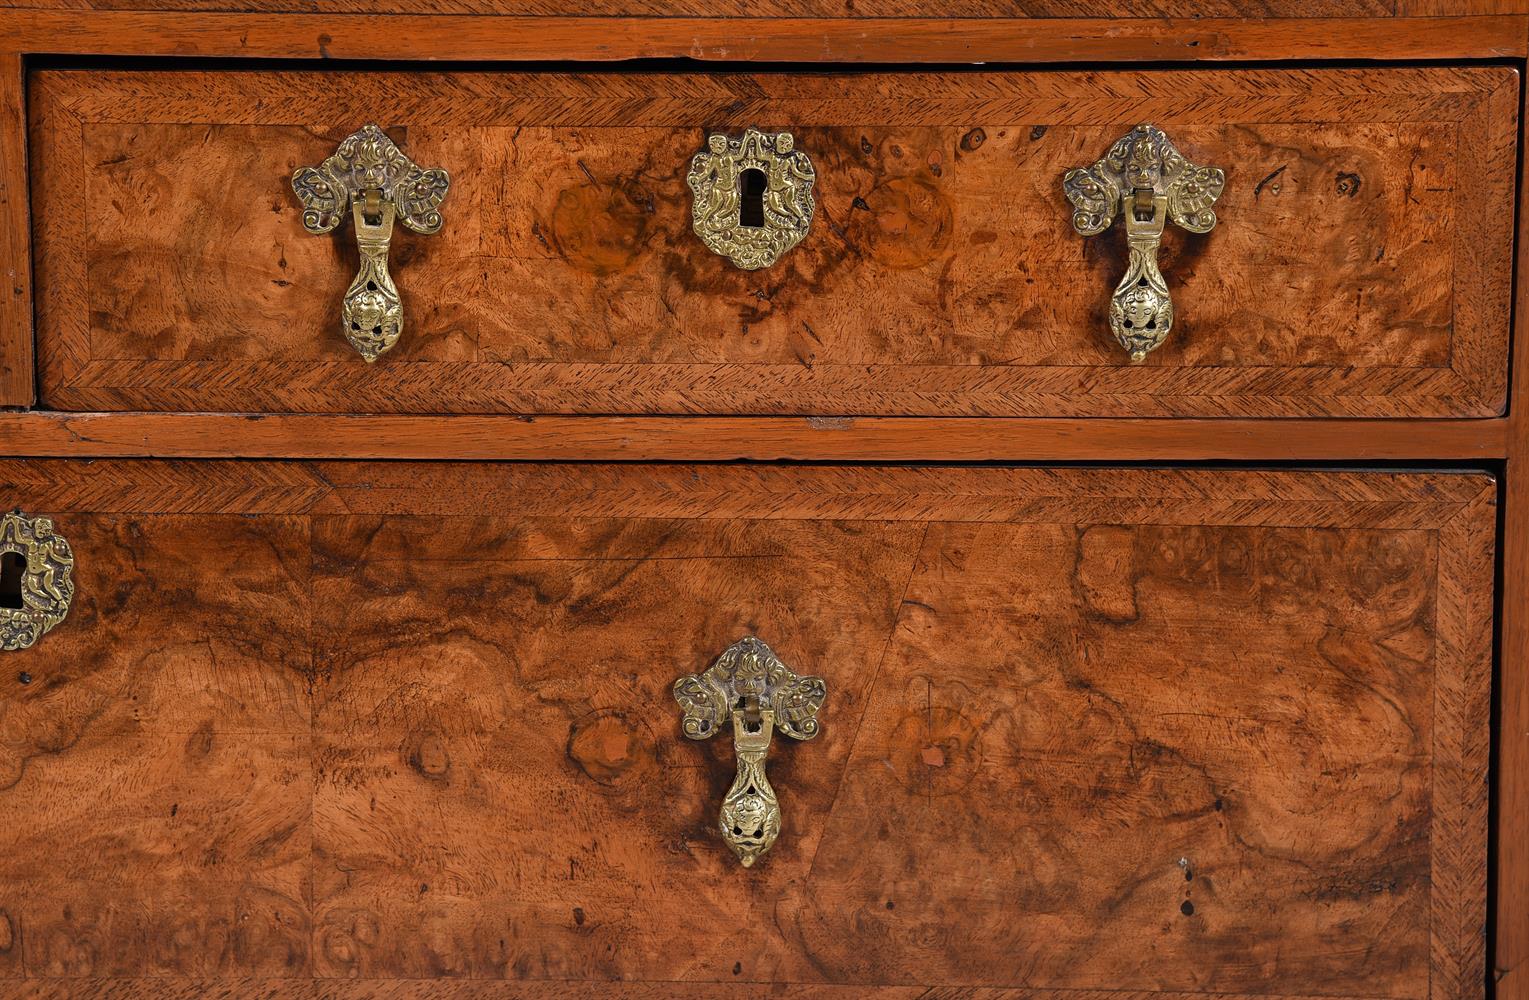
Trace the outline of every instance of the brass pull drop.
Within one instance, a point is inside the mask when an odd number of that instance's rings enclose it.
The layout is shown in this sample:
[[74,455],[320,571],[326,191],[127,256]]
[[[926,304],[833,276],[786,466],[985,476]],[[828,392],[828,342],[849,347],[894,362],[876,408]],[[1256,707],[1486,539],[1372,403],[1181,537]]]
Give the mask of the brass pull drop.
[[1173,325],[1174,311],[1168,287],[1158,267],[1157,256],[1165,223],[1170,221],[1194,233],[1207,233],[1218,221],[1212,206],[1224,189],[1225,177],[1221,168],[1199,166],[1187,160],[1160,129],[1143,123],[1116,142],[1105,156],[1090,167],[1070,169],[1063,179],[1063,191],[1074,207],[1073,228],[1084,237],[1104,233],[1118,214],[1123,214],[1129,253],[1126,273],[1112,294],[1109,318],[1111,333],[1136,363],[1164,342]]
[[674,696],[684,711],[683,730],[687,737],[698,740],[709,738],[731,723],[737,772],[719,813],[718,830],[744,867],[749,867],[770,850],[781,832],[782,820],[778,799],[766,775],[766,761],[774,729],[799,741],[814,738],[821,728],[816,716],[826,697],[826,685],[821,677],[795,675],[760,639],[748,636],[728,648],[704,673],[682,677],[674,684]]
[[387,266],[395,218],[417,233],[434,234],[444,223],[438,208],[449,190],[449,175],[442,169],[422,169],[409,160],[377,125],[369,124],[343,141],[334,154],[317,167],[301,167],[292,176],[292,187],[304,209],[303,226],[312,234],[332,232],[343,220],[348,202],[358,244],[359,262],[357,274],[344,296],[341,312],[342,333],[367,362],[373,362],[396,343],[404,328],[401,299]]
[[353,221],[358,247],[359,265],[357,274],[344,296],[342,308],[342,326],[346,336],[367,361],[371,362],[395,344],[402,331],[402,311],[401,300],[388,269],[388,258],[396,210],[390,201],[382,201],[378,190],[374,188],[365,192],[364,198],[353,203]]

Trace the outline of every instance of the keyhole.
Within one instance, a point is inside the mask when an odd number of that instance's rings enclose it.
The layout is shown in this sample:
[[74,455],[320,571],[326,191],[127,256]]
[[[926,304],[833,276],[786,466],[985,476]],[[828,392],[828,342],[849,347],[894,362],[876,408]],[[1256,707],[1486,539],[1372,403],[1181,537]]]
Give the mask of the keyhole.
[[756,168],[748,168],[743,171],[741,177],[741,203],[739,221],[741,226],[752,228],[761,228],[765,225],[763,199],[767,184],[765,172]]
[[0,556],[0,608],[21,609],[25,606],[22,599],[21,582],[27,568],[27,561],[21,553],[9,551]]

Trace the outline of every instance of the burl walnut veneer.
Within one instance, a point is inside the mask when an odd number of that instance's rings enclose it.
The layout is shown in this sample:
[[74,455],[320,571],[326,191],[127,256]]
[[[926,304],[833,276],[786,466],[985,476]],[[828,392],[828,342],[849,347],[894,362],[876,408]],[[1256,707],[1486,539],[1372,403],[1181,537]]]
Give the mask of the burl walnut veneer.
[[[835,75],[473,72],[45,71],[30,77],[41,399],[55,410],[281,410],[312,412],[762,413],[1095,416],[1486,416],[1504,407],[1518,75],[1506,66],[1428,68],[888,73]],[[1168,129],[1179,146],[1229,169],[1220,227],[1207,235],[1165,234],[1161,265],[1175,286],[1176,333],[1142,365],[1126,365],[1098,319],[1125,261],[1124,240],[1075,237],[1059,181],[1070,166],[1092,162],[1139,119]],[[404,287],[405,333],[385,365],[360,367],[333,328],[334,305],[355,273],[353,239],[305,239],[299,203],[270,182],[326,154],[361,123],[376,120],[419,162],[451,170],[445,229],[431,240],[395,236],[394,274]],[[816,167],[817,214],[810,236],[767,270],[739,270],[694,235],[685,169],[707,129],[736,132],[757,122],[786,124]]]
[[[598,0],[0,0],[0,511],[0,609],[0,623],[69,606],[0,650],[0,998],[550,1000],[1529,1000],[1529,458],[1523,129],[1529,10],[1521,0],[935,0]],[[1219,218],[1204,234],[1167,226],[1157,259],[1175,310],[1171,335],[1134,365],[1109,330],[1111,292],[1129,264],[1124,223],[1080,236],[1062,182],[1146,122],[1198,166]],[[292,180],[370,122],[415,163],[450,172],[439,232],[391,235],[404,334],[370,364],[341,335],[340,306],[382,202],[360,196],[331,235],[312,236]],[[692,157],[753,129],[811,160],[807,232],[768,266],[746,271],[711,250],[693,228]],[[799,686],[761,659],[717,659],[746,636],[767,642]],[[779,836],[745,868],[732,850],[779,818]],[[744,757],[768,734],[769,811]],[[718,662],[741,671],[718,698],[705,671]]]
[[[0,851],[16,965],[30,975],[420,977],[946,985],[1327,996],[1471,997],[1481,981],[1494,483],[1482,475],[1034,469],[34,462],[0,465],[6,494],[68,526],[78,566],[73,620],[6,664],[35,676],[6,706],[0,776],[16,815]],[[677,739],[669,692],[679,664],[698,667],[741,634],[767,636],[787,661],[814,665],[833,693],[818,742],[774,759],[772,779],[790,801],[787,835],[748,878],[710,830],[726,749]]]

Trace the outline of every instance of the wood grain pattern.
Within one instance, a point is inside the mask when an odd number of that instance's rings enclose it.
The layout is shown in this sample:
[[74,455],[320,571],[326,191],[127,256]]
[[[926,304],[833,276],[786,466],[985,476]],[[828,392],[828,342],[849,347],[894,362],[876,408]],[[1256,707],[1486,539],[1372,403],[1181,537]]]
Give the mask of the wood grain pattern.
[[[1529,399],[1529,268],[1529,254],[1517,257],[1517,287],[1512,392],[1520,404],[1515,408],[1503,495],[1500,637],[1497,728],[1499,743],[1494,783],[1497,793],[1493,975],[1496,1000],[1529,1000],[1529,908],[1522,904],[1529,896],[1529,612],[1529,481],[1529,419],[1522,401]],[[1519,246],[1529,239],[1529,184],[1520,183]],[[1529,137],[1524,138],[1520,162],[1529,162]]]
[[[0,709],[6,779],[0,875],[10,946],[0,950],[9,994],[88,996],[733,997],[796,982],[813,998],[1198,996],[1481,997],[1494,485],[1479,474],[1031,468],[5,461],[0,471],[6,501],[55,516],[78,554],[79,592],[72,618],[32,650],[9,656]],[[708,832],[727,774],[727,748],[681,740],[667,686],[748,630],[767,636],[788,660],[826,675],[832,693],[822,738],[778,754],[772,769],[791,827],[762,868],[742,874]],[[515,986],[420,981],[437,976],[526,981]]]
[[[509,982],[498,980],[312,980],[231,978],[215,980],[161,977],[153,979],[73,979],[62,981],[0,981],[0,997],[17,1000],[749,1000],[762,994],[759,984],[621,983],[588,983],[561,981],[554,983]],[[795,1000],[1050,1000],[1061,995],[1070,1000],[1203,1000],[1204,993],[1173,993],[1158,991],[1084,990],[1072,991],[954,987],[892,986],[885,987],[782,984],[779,990],[763,994],[772,997],[785,993]],[[1309,997],[1288,997],[1281,1000],[1329,1000],[1321,995]],[[1227,1000],[1257,1000],[1252,997],[1227,996]]]
[[0,53],[0,407],[30,406],[35,399],[34,342],[32,323],[31,254],[27,173],[23,60],[17,55]]
[[[1297,421],[1272,426],[1254,421],[244,418],[235,414],[0,414],[0,442],[9,454],[229,455],[676,459],[754,457],[886,460],[1125,459],[1464,459],[1507,456],[1496,995],[1500,1000],[1529,1000],[1529,927],[1517,887],[1529,884],[1529,865],[1518,838],[1529,827],[1529,629],[1518,611],[1529,583],[1529,544],[1522,509],[1529,503],[1520,465],[1529,460],[1521,416],[1479,421]],[[1077,20],[1015,17],[972,20],[878,19],[873,30],[855,15],[836,19],[540,18],[443,14],[401,18],[325,12],[294,16],[76,10],[0,14],[0,51],[322,58],[593,59],[688,56],[797,62],[1104,62],[1195,60],[1524,58],[1525,18],[1454,16],[1463,12],[1523,11],[1522,3],[1396,0],[1396,12],[1421,18]],[[0,922],[0,997],[674,997],[678,1000],[758,995],[756,984],[288,978],[282,968],[304,946],[310,968],[319,946],[310,895],[302,911],[283,911],[284,860],[252,862],[254,878],[277,886],[274,896],[219,893],[216,857],[199,869],[191,846],[220,843],[228,831],[208,828],[176,838],[108,804],[103,813],[127,831],[106,847],[131,842],[156,859],[169,849],[185,874],[111,885],[116,894],[139,893],[137,905],[100,906],[101,893],[70,905],[66,892],[36,895],[38,909],[63,927],[40,946],[49,961],[68,964],[67,979],[38,979],[23,954],[33,947],[20,907],[11,905]],[[164,510],[260,515],[311,524],[334,519],[352,502],[378,516],[419,517],[422,500],[440,486],[442,511],[464,516],[481,512],[484,480],[406,465],[379,497],[370,478],[339,475],[342,465],[241,467],[236,477],[158,463],[31,463],[38,477],[20,476],[33,499],[116,512],[121,524]],[[1482,727],[1463,733],[1437,775],[1433,795],[1464,803],[1455,815],[1434,818],[1427,862],[1435,995],[1480,995],[1479,908],[1469,901],[1483,854],[1477,841]],[[1455,560],[1453,573],[1482,575],[1486,499],[1431,493],[1447,477],[1424,477],[1408,499],[1397,492],[1360,488],[1352,476],[1323,479],[1360,522],[1374,519],[1388,538],[1419,531],[1433,534],[1441,566],[1447,552],[1475,548]],[[1483,718],[1481,587],[1447,586],[1441,579],[1436,601],[1435,653],[1477,659],[1452,676],[1434,671],[1434,727]],[[279,745],[242,746],[181,766],[174,747],[149,740],[119,744],[165,761],[165,770],[246,821],[233,797],[216,793],[242,787],[243,767],[284,774]],[[1126,520],[1153,517],[1229,524],[1246,529],[1251,521],[1290,530],[1278,510],[1188,480],[1178,489],[1146,488],[1154,497],[1170,493],[1172,515],[1153,515],[1155,501],[1130,505]],[[791,995],[826,1000],[1039,1000],[1060,995],[1056,989],[790,984]],[[799,485],[826,496],[824,510],[876,519],[889,503],[928,504],[928,486],[876,481],[877,502],[849,503],[842,485],[823,475]],[[1052,519],[1082,531],[1082,516],[1039,477],[1001,487],[1041,498],[1034,507],[982,509],[982,518]],[[513,489],[552,489],[553,498],[534,507],[547,518],[572,499],[586,503],[585,517],[602,517],[629,500],[612,479],[592,501],[551,476],[514,482]],[[455,939],[389,948],[383,966],[437,954],[465,964],[494,956]],[[1322,531],[1345,530],[1331,507],[1310,502],[1319,493],[1309,482],[1298,489],[1296,528],[1315,520]],[[802,496],[766,488],[744,517],[777,509],[811,519],[816,506]],[[1078,606],[1118,613],[1127,607],[1121,590],[1080,578]],[[656,481],[664,502],[715,514],[715,502],[661,476]],[[259,541],[272,533],[254,529],[227,547],[236,564],[270,568]],[[1089,1000],[1203,996],[1170,990],[1068,990],[1061,995]],[[153,605],[137,601],[155,621],[183,603],[192,579],[169,573],[172,589]],[[1092,530],[1088,557],[1116,566],[1124,548],[1113,535]],[[1109,528],[1112,493],[1098,482],[1072,484],[1105,510],[1090,512]],[[30,331],[0,323],[0,356],[31,348]],[[1417,501],[1473,512],[1444,526],[1417,516]],[[62,761],[64,769],[94,766],[70,757],[71,728],[36,761]],[[40,727],[77,719],[73,702],[26,718]],[[128,947],[134,972],[100,961],[99,945]],[[0,148],[22,149],[20,123],[0,124]],[[1529,316],[1529,282],[1520,258],[1518,318]],[[179,652],[171,663],[212,674],[206,660]],[[27,243],[24,217],[5,223],[13,246]],[[947,940],[926,932],[910,945],[939,952]],[[255,788],[280,810],[290,789]],[[262,596],[281,621],[292,601]],[[473,905],[454,898],[457,909],[437,921],[460,927],[452,920]],[[310,829],[293,834],[300,850],[313,851]],[[233,850],[257,854],[246,838],[232,837]],[[1517,396],[1529,390],[1523,365],[1515,377]],[[127,805],[157,819],[132,791]],[[1180,923],[1210,918],[1204,905]],[[1184,495],[1209,489],[1198,506]],[[1013,602],[1009,593],[991,602],[1002,609]],[[142,769],[124,771],[135,789]],[[887,745],[860,750],[871,759]]]
[[768,0],[757,3],[729,0],[708,3],[697,0],[601,0],[585,6],[566,0],[317,0],[138,0],[0,0],[0,8],[86,8],[95,10],[228,12],[233,13],[311,13],[317,9],[332,14],[473,14],[527,16],[614,15],[649,17],[700,16],[736,18],[791,17],[953,17],[1096,18],[1117,19],[1169,17],[1273,17],[1280,18],[1377,17],[1395,14],[1395,0],[1022,0],[940,0],[936,3],[918,3],[911,0]]
[[1468,14],[1521,14],[1529,12],[1529,4],[1522,0],[1396,0],[1395,13],[1398,17],[1444,17]]
[[1418,460],[1476,462],[1507,457],[1511,420],[1223,420],[936,418],[473,416],[137,413],[35,413],[0,414],[0,437],[7,455],[17,457],[311,458],[672,461],[707,460],[886,461],[1120,461],[1289,460],[1368,462]]
[[239,56],[245,58],[435,60],[547,60],[600,61],[649,58],[816,63],[1034,63],[1208,61],[1291,59],[1339,60],[1524,58],[1526,17],[1518,15],[1400,18],[1241,19],[1200,17],[1135,19],[939,18],[877,18],[872,32],[864,18],[515,17],[492,15],[230,14],[17,9],[0,20],[0,51],[87,55]]
[[[1518,79],[1510,69],[1391,69],[839,76],[44,72],[33,76],[39,332],[45,400],[54,408],[407,412],[589,412],[1195,416],[1485,416],[1500,411],[1504,395],[1511,179]],[[441,236],[403,241],[394,256],[412,333],[379,365],[366,367],[330,328],[353,248],[302,234],[283,178],[368,116],[396,124],[411,156],[452,169],[456,183]],[[1142,366],[1124,365],[1099,316],[1121,267],[1122,242],[1074,235],[1056,189],[1065,168],[1093,160],[1128,122],[1143,117],[1168,128],[1188,152],[1229,168],[1222,226],[1208,237],[1169,236],[1163,254],[1182,320],[1172,339]],[[706,127],[788,122],[818,162],[819,218],[809,239],[776,268],[752,274],[733,270],[690,235],[683,169]]]
[[8,974],[41,977],[95,975],[289,975],[304,969],[308,947],[308,908],[303,902],[310,855],[311,772],[307,631],[308,524],[301,517],[112,517],[70,512],[71,529],[82,541],[69,631],[58,643],[7,663],[0,744],[0,776],[7,822],[0,868],[17,961]]

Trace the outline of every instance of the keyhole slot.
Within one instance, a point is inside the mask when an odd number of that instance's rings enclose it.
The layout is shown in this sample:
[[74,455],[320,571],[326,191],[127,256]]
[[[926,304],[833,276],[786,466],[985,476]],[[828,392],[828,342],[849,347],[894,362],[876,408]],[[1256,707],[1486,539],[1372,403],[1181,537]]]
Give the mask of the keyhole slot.
[[21,587],[22,581],[27,569],[27,560],[21,553],[8,551],[0,555],[0,608],[13,609],[22,609],[24,605]]
[[756,168],[746,168],[740,176],[740,205],[739,224],[744,227],[753,228],[763,228],[765,224],[763,200],[767,185],[767,178],[765,172]]

